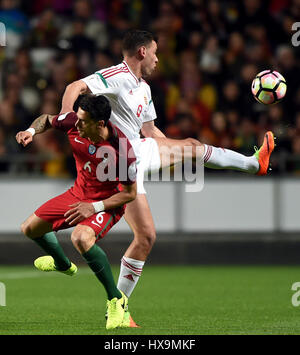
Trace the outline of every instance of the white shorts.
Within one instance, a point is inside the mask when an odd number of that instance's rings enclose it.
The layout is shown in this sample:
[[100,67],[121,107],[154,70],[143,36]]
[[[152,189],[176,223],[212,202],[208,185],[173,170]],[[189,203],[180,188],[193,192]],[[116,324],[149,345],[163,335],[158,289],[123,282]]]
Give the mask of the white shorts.
[[160,154],[157,142],[152,138],[138,138],[140,139],[129,140],[132,146],[136,156],[137,162],[137,194],[146,194],[144,186],[144,176],[151,172],[155,172],[159,171],[161,164]]

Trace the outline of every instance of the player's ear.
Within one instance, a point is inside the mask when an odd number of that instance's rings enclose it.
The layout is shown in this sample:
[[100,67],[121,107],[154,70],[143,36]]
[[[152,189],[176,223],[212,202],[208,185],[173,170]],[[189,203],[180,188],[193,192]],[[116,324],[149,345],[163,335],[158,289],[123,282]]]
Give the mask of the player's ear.
[[141,59],[144,59],[146,55],[146,52],[147,50],[145,46],[141,46],[138,50],[138,54]]
[[100,120],[99,122],[98,120],[98,127],[103,128],[105,125],[105,121],[104,120]]

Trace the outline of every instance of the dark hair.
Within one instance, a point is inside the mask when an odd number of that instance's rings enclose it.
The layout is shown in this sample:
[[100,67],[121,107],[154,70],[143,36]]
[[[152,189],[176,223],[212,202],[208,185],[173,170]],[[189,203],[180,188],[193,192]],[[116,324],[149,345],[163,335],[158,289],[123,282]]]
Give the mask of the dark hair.
[[146,46],[150,45],[153,41],[157,42],[158,41],[156,36],[151,33],[147,31],[141,30],[129,30],[125,35],[123,39],[123,52],[133,56],[140,46]]
[[105,122],[105,127],[111,115],[111,107],[109,101],[105,96],[101,95],[86,94],[84,95],[80,95],[77,101],[77,106],[79,107],[90,114],[90,118],[96,122],[102,120]]

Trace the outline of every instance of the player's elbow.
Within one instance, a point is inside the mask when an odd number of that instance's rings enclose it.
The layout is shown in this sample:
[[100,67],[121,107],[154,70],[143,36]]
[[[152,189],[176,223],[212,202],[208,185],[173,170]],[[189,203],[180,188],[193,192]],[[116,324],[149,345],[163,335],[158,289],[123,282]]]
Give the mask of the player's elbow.
[[79,80],[77,80],[67,85],[66,90],[66,92],[70,92],[74,93],[75,92],[79,94],[83,94],[83,93],[87,92],[87,85],[83,82],[85,81]]

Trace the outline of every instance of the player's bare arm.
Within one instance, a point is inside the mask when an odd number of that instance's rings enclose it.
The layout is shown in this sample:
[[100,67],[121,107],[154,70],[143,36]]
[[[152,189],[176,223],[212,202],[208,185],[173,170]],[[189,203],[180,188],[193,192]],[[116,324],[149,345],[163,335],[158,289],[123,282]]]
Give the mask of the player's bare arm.
[[62,107],[60,113],[70,112],[73,111],[73,107],[76,100],[79,96],[79,95],[84,94],[90,92],[89,88],[88,87],[85,82],[81,80],[77,80],[67,86],[62,99]]
[[17,142],[25,147],[26,146],[30,143],[32,142],[34,134],[38,134],[43,132],[52,127],[52,121],[55,116],[56,115],[45,114],[43,114],[34,120],[30,127],[30,128],[25,131],[21,131],[17,133],[16,138]]
[[141,131],[144,137],[157,138],[165,138],[166,136],[155,126],[154,121],[148,121],[150,122],[145,122],[142,127]]
[[[123,190],[102,201],[98,201],[102,206],[101,210],[105,210],[114,209],[119,207],[134,200],[136,196],[136,183],[130,185],[125,185],[121,184]],[[83,202],[79,202],[74,204],[70,205],[70,210],[65,213],[64,217],[66,217],[66,221],[71,227],[79,223],[85,219],[100,211],[100,210],[94,207],[96,205],[93,203]]]

